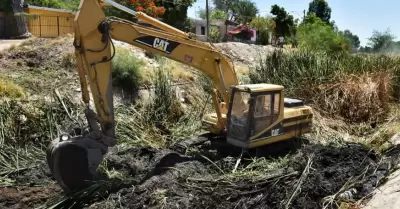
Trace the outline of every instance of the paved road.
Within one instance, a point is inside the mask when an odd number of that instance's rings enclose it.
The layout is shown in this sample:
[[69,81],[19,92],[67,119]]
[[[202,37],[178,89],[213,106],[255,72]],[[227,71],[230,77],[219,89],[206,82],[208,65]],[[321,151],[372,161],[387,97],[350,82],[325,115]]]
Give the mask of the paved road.
[[17,45],[24,41],[25,40],[0,40],[0,51],[1,51],[8,48],[12,45],[15,44]]
[[[397,170],[391,174],[388,178],[387,182],[386,182],[377,189],[374,192],[374,194],[372,198],[368,203],[363,209],[400,209],[400,170]],[[400,133],[395,134],[390,140],[391,144],[396,146],[400,146]]]
[[399,209],[400,207],[400,170],[396,171],[390,175],[389,179],[385,184],[375,191],[375,195],[373,197],[364,209]]

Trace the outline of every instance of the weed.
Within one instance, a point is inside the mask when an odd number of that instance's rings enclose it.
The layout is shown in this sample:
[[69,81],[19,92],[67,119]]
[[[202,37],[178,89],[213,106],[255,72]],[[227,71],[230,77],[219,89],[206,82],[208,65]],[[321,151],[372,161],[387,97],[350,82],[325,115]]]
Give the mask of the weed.
[[116,47],[116,52],[115,56],[112,61],[112,74],[114,87],[115,86],[119,87],[130,94],[131,94],[138,90],[142,80],[140,69],[144,64],[144,63],[134,56],[133,56],[129,50],[121,47]]
[[17,85],[11,81],[5,78],[1,78],[0,76],[0,97],[5,98],[3,97],[12,98],[23,98],[26,96],[24,91],[23,88]]
[[69,52],[64,54],[61,62],[63,63],[61,64],[64,68],[69,69],[74,69],[76,66],[76,62],[75,53],[73,52]]

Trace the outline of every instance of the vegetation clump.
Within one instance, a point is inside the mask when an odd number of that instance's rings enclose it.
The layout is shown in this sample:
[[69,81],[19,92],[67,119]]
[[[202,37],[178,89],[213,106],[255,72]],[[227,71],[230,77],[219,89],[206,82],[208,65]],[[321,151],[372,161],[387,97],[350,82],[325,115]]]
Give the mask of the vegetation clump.
[[399,66],[400,62],[400,58],[388,55],[341,55],[305,50],[301,50],[289,52],[283,52],[278,50],[266,56],[261,61],[260,66],[252,70],[249,76],[252,83],[265,82],[279,84],[285,86],[285,95],[289,97],[295,97],[303,99],[326,116],[337,118],[339,116],[346,121],[350,122],[383,121],[387,115],[390,102],[399,96],[392,90],[398,88],[396,84],[400,70]]

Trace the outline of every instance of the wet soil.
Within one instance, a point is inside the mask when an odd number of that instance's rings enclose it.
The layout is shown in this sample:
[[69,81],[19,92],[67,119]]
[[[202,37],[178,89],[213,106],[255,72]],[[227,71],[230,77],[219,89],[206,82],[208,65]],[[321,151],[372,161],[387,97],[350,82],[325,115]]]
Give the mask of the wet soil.
[[35,208],[42,205],[51,198],[57,195],[60,191],[58,185],[50,185],[43,187],[29,187],[7,188],[0,188],[0,208],[17,209],[30,209]]
[[[184,156],[168,150],[159,150],[151,148],[134,148],[111,153],[107,159],[108,170],[116,170],[126,177],[122,180],[109,180],[113,184],[101,189],[109,191],[87,197],[83,195],[73,200],[76,208],[181,208],[264,208],[268,209],[293,208],[309,209],[322,208],[325,204],[332,208],[339,208],[334,201],[331,205],[323,199],[335,194],[335,201],[348,201],[359,200],[367,195],[382,182],[389,173],[389,164],[378,155],[366,147],[356,144],[349,144],[341,147],[314,145],[308,145],[291,155],[291,160],[283,167],[267,172],[264,178],[257,178],[251,175],[229,179],[224,177],[222,173],[229,174],[232,170],[236,160],[227,164],[227,158],[222,158],[217,156],[206,158]],[[250,162],[243,159],[240,168],[244,167]],[[69,208],[69,201],[58,208]],[[350,182],[350,186],[345,185]]]
[[[311,209],[320,208],[327,205],[331,208],[338,208],[335,202],[323,201],[334,194],[334,201],[345,202],[362,199],[383,182],[389,174],[389,166],[392,158],[387,159],[362,145],[358,144],[350,144],[339,146],[326,146],[309,144],[304,145],[294,152],[289,153],[289,161],[274,169],[265,170],[265,165],[252,166],[252,170],[258,170],[258,176],[254,176],[254,171],[240,177],[233,177],[232,172],[235,166],[236,158],[203,152],[190,156],[182,155],[170,150],[150,148],[146,147],[121,149],[112,148],[105,160],[108,171],[117,172],[119,178],[106,179],[100,175],[101,180],[90,189],[75,194],[55,208],[86,208],[90,209],[105,208],[200,208],[240,208],[252,208],[279,209],[288,208]],[[7,177],[18,182],[19,187],[0,188],[0,208],[34,208],[40,206],[50,206],[60,202],[63,194],[57,185],[51,179],[51,175],[46,165],[42,165],[13,174]],[[237,170],[245,168],[253,161],[243,158]],[[390,156],[398,156],[392,151]],[[264,173],[261,179],[259,173]],[[274,156],[275,160],[280,156]]]

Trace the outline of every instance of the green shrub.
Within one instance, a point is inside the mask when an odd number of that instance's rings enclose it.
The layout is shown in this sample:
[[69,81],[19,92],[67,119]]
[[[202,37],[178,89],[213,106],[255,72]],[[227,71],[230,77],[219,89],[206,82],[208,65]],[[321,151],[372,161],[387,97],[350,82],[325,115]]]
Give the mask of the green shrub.
[[151,101],[147,107],[147,111],[149,112],[151,121],[164,122],[171,123],[175,123],[179,120],[183,113],[179,99],[176,93],[176,89],[173,85],[173,80],[168,70],[162,68],[158,68],[155,72],[154,85],[154,94],[151,99]]
[[342,35],[331,26],[332,25],[327,24],[313,14],[306,17],[306,22],[302,24],[298,27],[297,36],[300,48],[306,49],[310,49],[316,51],[323,51],[331,53],[346,53],[350,52],[350,46],[348,42],[343,35]]
[[138,90],[142,80],[142,75],[140,72],[141,67],[145,64],[141,60],[135,57],[128,49],[116,47],[116,52],[115,56],[112,61],[112,67],[113,85],[120,88],[125,91],[131,94]]

